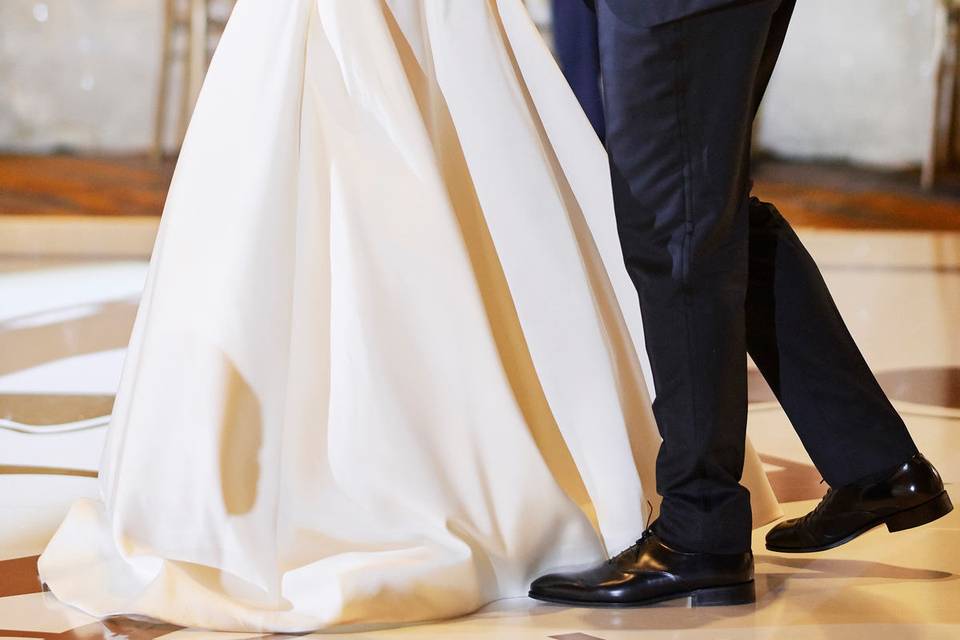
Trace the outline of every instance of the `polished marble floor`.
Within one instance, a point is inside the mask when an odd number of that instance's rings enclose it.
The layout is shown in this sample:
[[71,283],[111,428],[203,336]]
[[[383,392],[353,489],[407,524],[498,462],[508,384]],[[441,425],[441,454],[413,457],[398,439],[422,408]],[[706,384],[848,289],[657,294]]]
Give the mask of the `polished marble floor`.
[[[700,639],[758,639],[762,638],[872,640],[953,639],[960,637],[960,511],[927,527],[893,535],[877,529],[838,551],[794,557],[762,551],[757,552],[758,603],[752,605],[691,609],[682,602],[635,609],[579,609],[541,604],[525,599],[500,600],[472,616],[447,622],[396,629],[345,634],[317,634],[308,637],[351,638],[358,640],[442,639],[557,640]],[[175,639],[280,637],[184,630],[168,626],[119,620],[101,623],[58,603],[49,593],[39,593],[28,584],[16,595],[0,598],[0,637],[42,637],[66,639],[127,638],[134,640],[153,638]],[[803,513],[813,502],[787,504],[787,515]],[[755,535],[755,548],[761,550],[762,530]]]
[[[34,562],[73,498],[96,495],[95,471],[146,267],[144,259],[0,256],[0,638],[247,638],[253,635],[219,634],[123,620],[100,623],[57,603],[51,595],[39,592]],[[472,616],[452,622],[356,634],[351,638],[559,638],[566,640],[637,638],[960,638],[960,510],[931,526],[891,536],[880,529],[835,552],[792,557],[762,551],[762,530],[757,532],[759,603],[751,606],[694,610],[674,605],[622,611],[580,610],[539,605],[523,599],[501,601]],[[922,447],[960,494],[960,282],[960,232],[806,230],[801,233],[821,265],[850,328]],[[752,377],[749,429],[788,515],[806,511],[825,489],[785,417],[758,376]]]

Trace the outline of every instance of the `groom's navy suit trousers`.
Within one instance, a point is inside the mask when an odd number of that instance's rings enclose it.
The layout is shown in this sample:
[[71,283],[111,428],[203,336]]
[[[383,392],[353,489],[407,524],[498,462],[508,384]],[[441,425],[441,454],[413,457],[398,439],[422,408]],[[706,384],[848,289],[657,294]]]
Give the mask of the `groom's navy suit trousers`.
[[596,0],[609,152],[618,224],[626,265],[638,292],[656,391],[654,411],[663,441],[657,461],[657,487],[664,500],[655,528],[665,541],[687,551],[738,553],[750,548],[751,512],[748,491],[740,485],[744,459],[747,351],[773,389],[825,481],[836,487],[878,473],[908,460],[917,450],[905,426],[887,399],[849,333],[816,266],[789,224],[772,205],[750,198],[749,159],[753,121],[783,44],[796,0],[683,1],[661,0]]
[[[737,0],[603,0],[606,4],[621,20],[634,25],[648,27],[661,24],[737,2]],[[598,0],[584,0],[588,6],[595,9]],[[558,0],[562,2],[569,2],[569,0]]]

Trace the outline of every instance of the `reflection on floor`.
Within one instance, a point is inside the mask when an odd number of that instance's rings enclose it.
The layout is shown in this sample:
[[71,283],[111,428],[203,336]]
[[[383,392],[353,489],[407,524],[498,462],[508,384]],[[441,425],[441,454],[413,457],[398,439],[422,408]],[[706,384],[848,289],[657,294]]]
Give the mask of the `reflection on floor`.
[[[146,268],[144,260],[0,258],[0,637],[101,638],[213,638],[221,635],[120,620],[100,624],[38,592],[34,561],[74,498],[96,495],[95,470]],[[449,623],[350,636],[354,638],[433,637],[562,638],[569,640],[636,638],[640,629],[651,638],[762,638],[893,637],[960,638],[960,511],[930,527],[891,536],[879,530],[837,551],[795,558],[764,552],[757,537],[760,600],[756,606],[696,610],[668,606],[616,612],[545,607],[522,599],[498,602],[479,614]],[[866,232],[806,229],[802,234],[823,269],[850,327],[924,450],[952,484],[960,482],[960,335],[960,232]],[[804,512],[825,489],[787,420],[758,375],[751,376],[750,433],[788,513]]]
[[[797,556],[761,551],[764,528],[755,534],[758,600],[755,605],[692,609],[679,602],[636,609],[581,609],[545,605],[521,598],[498,601],[474,615],[452,621],[408,628],[349,634],[318,634],[298,637],[349,638],[356,640],[496,638],[506,640],[623,640],[639,638],[730,639],[788,638],[792,640],[836,638],[888,640],[905,638],[956,639],[960,630],[960,510],[929,526],[892,535],[877,529],[837,551]],[[49,593],[40,593],[35,576],[35,558],[0,562],[0,571],[5,577],[0,590],[0,637],[40,637],[70,640],[109,638],[182,640],[199,639],[281,638],[277,635],[211,633],[118,618],[100,622],[57,602]],[[787,515],[794,516],[809,510],[813,502],[787,504]]]

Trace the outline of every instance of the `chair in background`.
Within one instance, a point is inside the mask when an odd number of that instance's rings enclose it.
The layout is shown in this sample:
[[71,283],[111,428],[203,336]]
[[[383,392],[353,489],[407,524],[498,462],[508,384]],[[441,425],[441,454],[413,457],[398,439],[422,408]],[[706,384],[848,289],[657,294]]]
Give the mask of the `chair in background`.
[[[198,96],[213,51],[225,26],[235,0],[163,0],[163,29],[161,47],[161,59],[155,116],[152,155],[157,161],[164,156],[169,127],[172,121],[175,150],[179,148],[187,128],[191,112]],[[177,99],[179,107],[176,118],[171,118],[171,91],[176,66],[181,66]]]
[[934,93],[932,127],[929,149],[922,171],[922,186],[927,189],[932,189],[943,171],[960,167],[960,96],[960,0],[939,0],[938,33],[936,48],[936,65],[934,73],[935,88]]

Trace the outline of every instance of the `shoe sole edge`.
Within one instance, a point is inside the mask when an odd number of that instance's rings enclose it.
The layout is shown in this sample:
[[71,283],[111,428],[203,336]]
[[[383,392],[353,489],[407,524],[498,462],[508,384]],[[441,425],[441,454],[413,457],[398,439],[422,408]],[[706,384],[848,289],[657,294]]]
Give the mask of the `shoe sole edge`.
[[532,599],[551,604],[585,608],[638,608],[681,599],[690,599],[690,607],[715,606],[733,606],[756,603],[755,581],[690,590],[637,601],[619,602],[595,601],[585,601],[552,597],[529,592],[528,596]]

